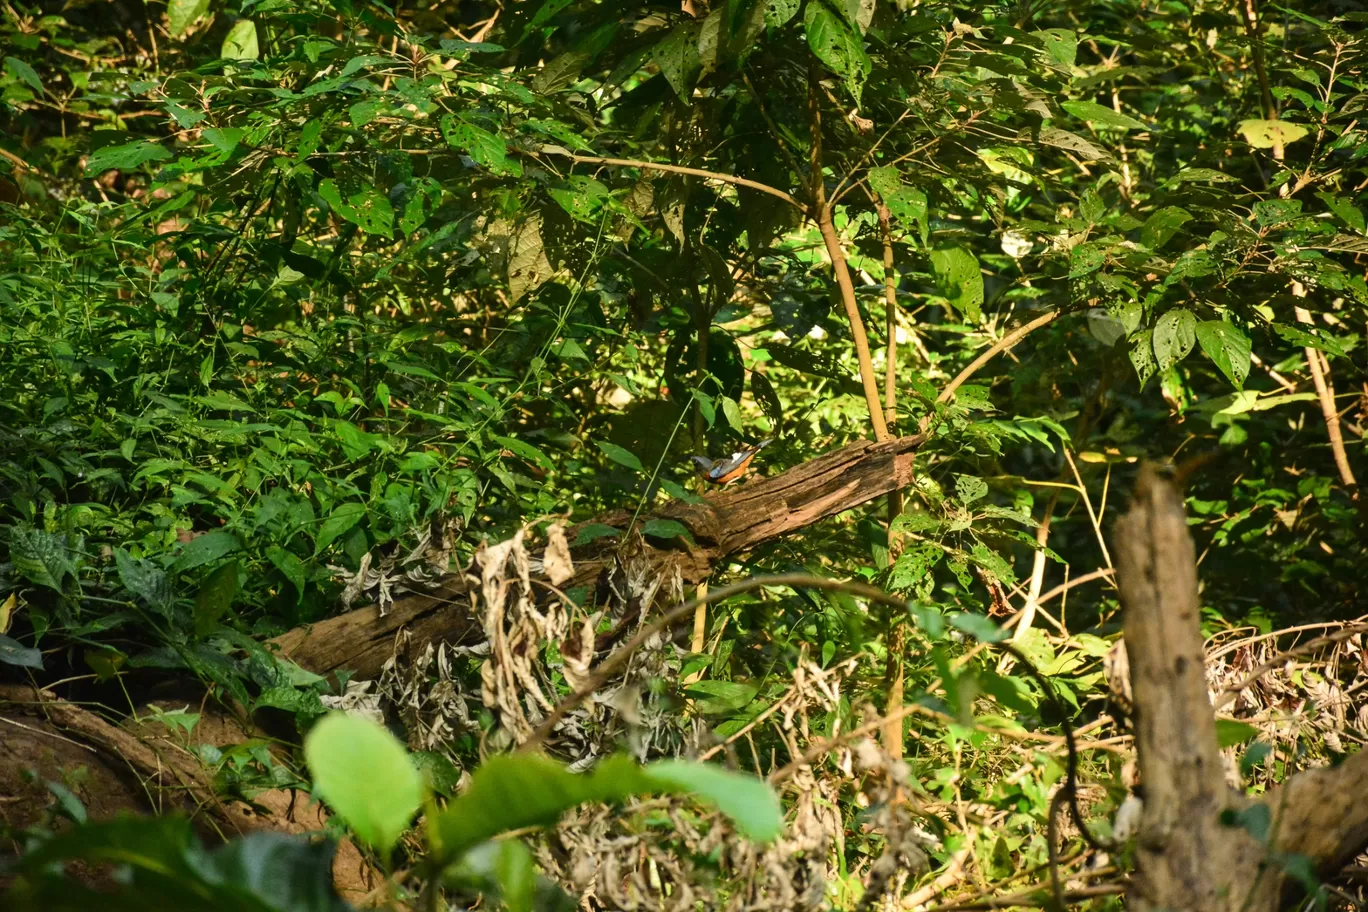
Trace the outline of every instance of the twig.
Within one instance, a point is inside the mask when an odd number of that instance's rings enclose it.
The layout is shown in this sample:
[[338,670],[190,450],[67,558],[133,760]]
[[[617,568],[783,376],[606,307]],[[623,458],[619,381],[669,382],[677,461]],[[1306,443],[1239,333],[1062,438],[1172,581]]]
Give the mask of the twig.
[[1094,509],[1080,474],[1067,446],[1063,446],[1062,451],[1073,473],[1078,485],[1078,490],[1083,500],[1105,561],[1109,569],[1114,569],[1111,557],[1101,531],[1099,518]]
[[[947,403],[954,398],[956,391],[996,355],[1013,346],[1031,332],[1050,323],[1064,315],[1062,311],[1053,310],[1021,326],[1009,333],[978,356],[952,380],[937,397],[937,403]],[[928,419],[923,419],[923,423],[929,424]]]
[[1265,674],[1294,657],[1306,654],[1350,638],[1355,635],[1368,631],[1368,624],[1359,623],[1348,626],[1337,632],[1313,639],[1295,648],[1282,652],[1256,668],[1237,684],[1226,688],[1218,695],[1212,710],[1218,712],[1231,703],[1242,691],[1250,686]]
[[[1334,392],[1330,377],[1329,364],[1320,351],[1308,345],[1305,352],[1326,427],[1333,456],[1343,484],[1347,487],[1356,487],[1356,480],[1349,463],[1343,439],[1339,415],[1334,400]],[[1310,324],[1312,320],[1308,311],[1297,306],[1295,312],[1299,322]]]
[[789,194],[779,189],[753,180],[702,169],[648,161],[578,155],[567,151],[543,146],[538,150],[539,154],[565,157],[576,163],[613,165],[682,174],[704,178],[747,188],[771,195],[783,200],[801,211],[806,212],[806,207]]

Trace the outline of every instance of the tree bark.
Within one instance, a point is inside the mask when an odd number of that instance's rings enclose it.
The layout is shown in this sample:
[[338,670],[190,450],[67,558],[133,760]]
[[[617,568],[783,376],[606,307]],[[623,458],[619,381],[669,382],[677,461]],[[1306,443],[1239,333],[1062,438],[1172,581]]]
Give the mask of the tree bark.
[[1180,493],[1147,466],[1141,471],[1131,511],[1118,523],[1114,539],[1134,706],[1134,725],[1145,807],[1136,844],[1137,875],[1129,895],[1135,909],[1272,912],[1280,907],[1287,883],[1282,862],[1292,853],[1308,856],[1324,874],[1345,862],[1368,842],[1368,803],[1362,799],[1368,782],[1368,752],[1361,752],[1335,768],[1303,772],[1262,798],[1270,825],[1267,843],[1255,838],[1256,827],[1240,826],[1227,812],[1255,811],[1244,819],[1257,819],[1257,803],[1226,785],[1206,681],[1195,558]]
[[[707,581],[717,561],[793,533],[824,519],[904,487],[912,481],[915,451],[927,439],[923,434],[880,442],[861,440],[766,479],[755,479],[696,504],[673,502],[641,520],[672,519],[684,525],[695,539],[692,545],[651,540],[641,543],[647,557],[660,574],[677,572],[685,586]],[[460,572],[432,591],[397,599],[383,616],[375,605],[288,632],[272,641],[284,656],[319,675],[350,668],[361,679],[374,677],[395,651],[395,638],[401,629],[407,630],[409,648],[421,650],[429,642],[467,643],[482,635],[478,612],[471,611],[471,599],[478,587],[476,578]],[[576,574],[559,588],[593,587],[604,572],[612,567],[618,550],[617,540],[602,539],[572,550]],[[593,520],[625,531],[632,523],[632,513],[618,510]],[[577,530],[571,528],[567,537],[573,543]]]

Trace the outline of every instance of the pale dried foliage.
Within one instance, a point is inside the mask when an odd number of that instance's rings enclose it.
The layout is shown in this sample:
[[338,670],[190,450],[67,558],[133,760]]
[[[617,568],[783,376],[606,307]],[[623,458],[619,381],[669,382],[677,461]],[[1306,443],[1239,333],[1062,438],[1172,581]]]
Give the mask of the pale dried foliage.
[[[937,841],[923,825],[964,833],[973,845],[977,828],[1003,816],[987,805],[919,804],[920,789],[903,761],[893,761],[868,738],[841,745],[795,770],[782,784],[790,816],[785,833],[773,846],[756,846],[737,837],[723,817],[684,797],[645,799],[620,808],[582,806],[532,843],[541,867],[590,909],[816,910],[849,885],[836,883],[835,859],[843,855],[852,822],[842,814],[859,813],[858,835],[872,837],[880,852],[854,872],[865,889],[858,909],[888,908],[952,896],[977,879],[977,850],[958,854],[933,883],[909,894],[929,865],[928,851]],[[527,530],[478,552],[468,575],[473,585],[467,610],[480,619],[485,640],[472,646],[427,645],[415,654],[402,636],[377,683],[351,685],[337,707],[373,715],[384,705],[405,725],[412,750],[447,752],[457,736],[480,734],[468,670],[472,659],[480,664],[479,704],[497,720],[482,746],[504,751],[529,739],[565,691],[584,688],[596,664],[685,594],[678,575],[662,578],[629,542],[599,584],[594,614],[577,607],[557,588],[574,573],[563,526],[556,524],[539,554],[529,549]],[[858,656],[824,669],[804,656],[796,665],[789,686],[757,727],[788,756],[761,757],[745,729],[719,744],[701,721],[687,722],[668,709],[653,682],[678,680],[686,649],[660,634],[635,651],[621,671],[557,724],[547,747],[579,770],[625,745],[636,758],[724,753],[723,762],[771,771],[842,731],[818,731],[818,722],[837,717],[862,658]],[[1333,754],[1368,735],[1368,707],[1354,695],[1368,683],[1361,633],[1278,665],[1241,693],[1226,712],[1259,728],[1262,740],[1291,757],[1308,742]],[[1242,631],[1209,645],[1208,682],[1213,698],[1289,648],[1289,636],[1261,637]],[[364,587],[385,592],[424,586],[444,543],[430,540],[401,559],[362,569]],[[1104,665],[1117,704],[1126,698],[1124,648],[1119,643]],[[1043,773],[1038,754],[1003,782]],[[1083,782],[1083,806],[1106,800],[1102,786]],[[1237,776],[1237,747],[1227,750],[1232,776]],[[1075,833],[1068,817],[1060,821],[1066,838]]]
[[[1368,740],[1368,704],[1359,693],[1368,685],[1368,667],[1364,653],[1364,618],[1354,622],[1318,625],[1311,630],[1252,636],[1247,630],[1231,632],[1208,647],[1207,676],[1209,690],[1215,702],[1224,691],[1238,688],[1254,671],[1265,670],[1226,706],[1223,713],[1257,728],[1260,739],[1276,752],[1295,761],[1298,767],[1319,765],[1327,754],[1345,754]],[[1225,749],[1228,762],[1236,767],[1243,745]],[[1337,639],[1316,649],[1312,639],[1325,637]],[[1261,776],[1272,777],[1272,764],[1265,764]]]

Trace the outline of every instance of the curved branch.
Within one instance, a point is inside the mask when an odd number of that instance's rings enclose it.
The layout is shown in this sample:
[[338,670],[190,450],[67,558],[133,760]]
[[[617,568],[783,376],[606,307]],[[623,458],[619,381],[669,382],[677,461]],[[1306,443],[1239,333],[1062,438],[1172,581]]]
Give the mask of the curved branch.
[[744,178],[712,171],[684,166],[646,161],[581,155],[562,150],[543,147],[538,150],[539,154],[554,155],[568,158],[575,163],[609,165],[644,169],[688,175],[744,187],[776,197],[786,202],[804,213],[808,209],[788,193],[772,186]]
[[1063,311],[1053,310],[1021,326],[1009,333],[977,357],[952,380],[942,391],[937,398],[937,403],[947,403],[953,398],[958,388],[966,382],[996,355],[1013,346],[1031,332],[1063,316]]

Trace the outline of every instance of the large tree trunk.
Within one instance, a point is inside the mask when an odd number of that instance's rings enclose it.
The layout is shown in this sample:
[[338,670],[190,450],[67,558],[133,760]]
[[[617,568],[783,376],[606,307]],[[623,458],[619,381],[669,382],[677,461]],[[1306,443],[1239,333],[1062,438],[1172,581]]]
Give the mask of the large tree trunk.
[[[637,522],[638,529],[651,518],[674,519],[690,530],[695,543],[646,541],[635,552],[647,561],[657,577],[677,575],[686,586],[707,580],[719,560],[789,534],[908,485],[912,481],[914,454],[926,438],[923,434],[880,442],[858,441],[770,478],[756,479],[708,498],[702,505],[674,502]],[[375,605],[288,632],[274,640],[284,656],[320,675],[348,668],[362,678],[374,677],[394,652],[397,632],[405,629],[410,648],[420,650],[433,640],[459,644],[481,636],[480,614],[471,607],[478,580],[467,574],[456,574],[435,590],[398,599],[383,616]],[[620,550],[618,539],[602,539],[573,550],[574,576],[559,588],[592,587],[615,566]],[[594,522],[625,530],[631,525],[632,513],[619,511],[596,518]],[[571,528],[569,538],[573,543],[577,531]]]
[[[1232,790],[1226,783],[1205,676],[1194,551],[1179,491],[1148,468],[1142,470],[1131,511],[1117,525],[1114,540],[1134,707],[1136,742],[1145,806],[1136,846],[1137,875],[1129,897],[1137,909],[1200,910],[1207,912],[1271,912],[1281,905],[1285,881],[1282,859],[1291,854],[1307,856],[1324,874],[1342,864],[1368,842],[1368,752],[1360,752],[1336,768],[1305,771],[1256,802]],[[1259,818],[1271,819],[1267,844],[1255,838]],[[1249,826],[1233,820],[1237,813]]]

